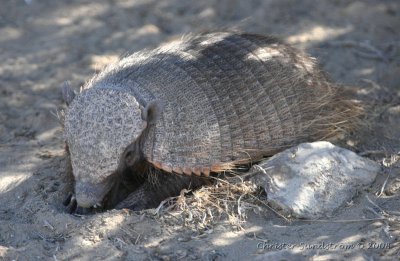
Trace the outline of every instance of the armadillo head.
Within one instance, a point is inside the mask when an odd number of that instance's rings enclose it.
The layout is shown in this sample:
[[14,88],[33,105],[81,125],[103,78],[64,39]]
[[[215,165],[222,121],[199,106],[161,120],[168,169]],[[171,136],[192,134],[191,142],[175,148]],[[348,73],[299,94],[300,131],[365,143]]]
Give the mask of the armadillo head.
[[70,152],[73,173],[75,180],[75,194],[78,206],[85,208],[95,206],[101,203],[104,197],[111,188],[113,184],[113,175],[118,168],[121,157],[128,145],[135,141],[140,135],[146,127],[146,121],[142,119],[142,113],[141,108],[133,95],[119,90],[107,89],[90,88],[83,90],[78,96],[71,95],[71,91],[65,93],[70,94],[66,100],[69,105],[65,116],[64,133]]

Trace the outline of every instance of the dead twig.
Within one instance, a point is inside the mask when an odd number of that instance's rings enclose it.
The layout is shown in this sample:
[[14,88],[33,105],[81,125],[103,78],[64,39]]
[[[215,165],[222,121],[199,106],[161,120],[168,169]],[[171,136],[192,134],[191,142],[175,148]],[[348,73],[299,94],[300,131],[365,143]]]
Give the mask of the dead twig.
[[388,174],[383,184],[382,185],[382,186],[378,194],[377,193],[377,197],[381,197],[383,194],[385,189],[391,173],[390,169],[388,172]]

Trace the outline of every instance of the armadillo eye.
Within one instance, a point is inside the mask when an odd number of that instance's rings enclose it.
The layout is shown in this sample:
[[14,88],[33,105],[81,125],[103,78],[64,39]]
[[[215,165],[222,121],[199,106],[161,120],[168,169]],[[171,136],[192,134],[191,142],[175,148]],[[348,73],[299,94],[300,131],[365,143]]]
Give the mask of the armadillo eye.
[[127,158],[125,159],[133,158],[134,154],[132,150],[131,150],[127,152],[125,157]]
[[125,161],[128,166],[133,166],[136,160],[135,159],[135,154],[134,150],[129,150],[125,155]]

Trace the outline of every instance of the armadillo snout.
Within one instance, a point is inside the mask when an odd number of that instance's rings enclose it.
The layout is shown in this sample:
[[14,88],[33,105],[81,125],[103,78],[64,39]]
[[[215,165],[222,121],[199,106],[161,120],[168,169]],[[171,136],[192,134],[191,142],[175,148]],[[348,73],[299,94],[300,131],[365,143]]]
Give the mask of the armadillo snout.
[[100,206],[103,199],[109,190],[110,186],[107,184],[94,184],[87,182],[77,182],[75,186],[75,194],[78,207],[87,208],[95,207]]

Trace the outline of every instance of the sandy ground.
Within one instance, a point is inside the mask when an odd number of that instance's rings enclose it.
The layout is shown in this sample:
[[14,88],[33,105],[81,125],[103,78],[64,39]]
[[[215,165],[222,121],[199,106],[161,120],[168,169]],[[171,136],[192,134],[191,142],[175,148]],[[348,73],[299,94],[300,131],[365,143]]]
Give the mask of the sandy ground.
[[[105,0],[99,1],[1,0],[0,8],[0,260],[113,260],[118,259],[145,260],[234,260],[290,258],[317,260],[358,258],[352,260],[393,260],[400,256],[400,174],[397,154],[400,149],[400,4],[397,0],[331,1],[261,0],[257,1],[217,0],[195,1],[163,0]],[[159,216],[147,212],[112,211],[91,216],[77,217],[66,213],[62,201],[71,184],[70,178],[66,177],[62,130],[55,114],[63,105],[59,89],[61,82],[69,80],[76,89],[105,65],[128,53],[147,47],[153,47],[187,33],[224,28],[237,28],[251,32],[276,35],[317,57],[325,69],[335,81],[356,87],[358,97],[370,106],[367,125],[347,140],[346,146],[383,164],[381,173],[372,187],[360,192],[355,198],[329,219],[317,221],[286,221],[267,210],[256,213],[250,212],[242,230],[237,230],[223,220],[206,229],[194,230],[176,221],[170,213]]]

